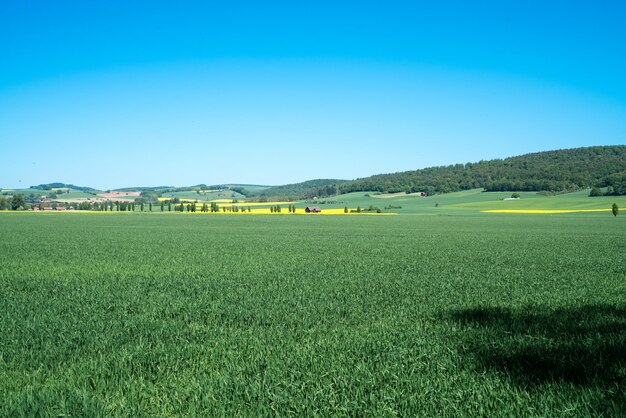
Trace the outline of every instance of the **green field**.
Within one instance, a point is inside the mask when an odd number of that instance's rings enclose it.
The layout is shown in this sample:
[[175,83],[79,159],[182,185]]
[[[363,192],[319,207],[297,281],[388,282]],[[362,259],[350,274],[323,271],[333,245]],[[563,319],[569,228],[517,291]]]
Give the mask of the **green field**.
[[211,200],[222,199],[234,199],[241,200],[245,199],[245,196],[233,191],[229,190],[224,190],[222,191],[215,191],[207,192],[203,191],[199,192],[194,191],[172,192],[163,193],[162,196],[164,198],[170,198],[187,199],[198,200],[198,202],[210,202]]
[[334,201],[338,203],[324,204],[319,206],[332,208],[345,206],[366,208],[371,205],[381,208],[391,205],[397,207],[385,211],[406,214],[414,213],[421,214],[459,214],[486,210],[511,209],[610,209],[613,202],[617,203],[620,207],[626,209],[626,196],[614,196],[588,197],[589,191],[583,191],[553,196],[544,196],[534,192],[520,192],[521,200],[507,201],[501,199],[511,197],[512,192],[483,192],[481,188],[459,192],[436,195],[426,197],[410,196],[400,196],[388,198],[377,197],[373,192],[355,192],[330,198],[320,199],[320,201]]
[[[196,191],[189,191],[167,192],[162,194],[162,198],[169,198],[188,199],[197,200],[200,202],[207,202],[220,199],[232,199],[243,200],[247,197],[235,191],[226,188],[220,191],[215,190],[209,191],[204,190]],[[244,193],[258,193],[268,188],[268,186],[246,185],[232,185],[232,187],[240,187],[244,189]]]
[[[99,191],[94,191],[90,193],[79,190],[70,189],[66,192],[60,193],[55,200],[61,201],[67,199],[85,198],[94,199]],[[1,194],[3,194],[11,196],[18,193],[24,195],[25,197],[34,196],[38,197],[45,196],[49,196],[54,190],[42,190],[29,188],[27,189],[16,189],[10,192],[5,192]]]
[[523,416],[622,415],[626,405],[626,217],[603,214],[528,215],[440,212],[441,216],[195,216],[127,213],[83,214],[0,213],[0,416],[137,416],[318,414],[322,415]]

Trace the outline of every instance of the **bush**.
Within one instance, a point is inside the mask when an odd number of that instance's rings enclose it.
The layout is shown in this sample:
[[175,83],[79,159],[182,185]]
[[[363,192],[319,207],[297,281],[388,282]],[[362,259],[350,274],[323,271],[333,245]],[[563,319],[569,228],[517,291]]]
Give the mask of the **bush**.
[[511,198],[518,199],[520,198],[520,194],[516,192],[512,194],[511,197]]
[[596,187],[593,187],[590,192],[589,195],[591,197],[603,196],[603,194],[600,188]]
[[25,206],[25,202],[24,197],[22,194],[17,194],[12,197],[11,202],[11,209],[14,210],[23,210]]

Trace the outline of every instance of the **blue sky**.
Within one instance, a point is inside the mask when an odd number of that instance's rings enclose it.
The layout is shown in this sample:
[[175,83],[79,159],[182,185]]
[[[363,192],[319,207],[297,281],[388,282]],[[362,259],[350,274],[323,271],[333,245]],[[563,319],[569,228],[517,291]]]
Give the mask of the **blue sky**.
[[115,1],[99,2],[7,0],[0,7],[0,187],[24,187],[45,182],[61,181],[101,188],[147,185],[177,185],[231,183],[282,184],[316,178],[353,178],[438,165],[505,157],[540,150],[626,143],[626,2],[367,2],[201,2]]

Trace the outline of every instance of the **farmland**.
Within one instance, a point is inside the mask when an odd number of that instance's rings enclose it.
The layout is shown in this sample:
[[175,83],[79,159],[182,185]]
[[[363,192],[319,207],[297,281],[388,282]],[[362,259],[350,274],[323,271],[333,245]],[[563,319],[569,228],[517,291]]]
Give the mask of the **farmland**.
[[[541,208],[572,207],[576,199],[605,208],[604,201],[570,195],[563,204],[558,197],[522,196],[521,202],[498,202],[489,194],[406,197],[398,216],[187,216],[127,213],[89,214],[0,213],[0,415],[136,416],[305,414],[340,415],[498,415],[620,415],[626,407],[626,234],[626,218],[598,212],[551,215],[488,214],[478,211],[510,204]],[[382,205],[393,199],[376,199],[355,193],[340,198],[362,206],[376,200]]]
[[388,198],[380,198],[373,193],[355,192],[337,196],[332,198],[333,203],[321,205],[325,208],[339,208],[345,206],[366,208],[372,205],[382,208],[391,206],[391,211],[403,214],[465,214],[491,210],[586,210],[609,209],[614,201],[621,207],[626,207],[626,196],[604,196],[590,198],[588,190],[552,196],[547,196],[532,192],[520,192],[521,199],[513,201],[504,199],[511,196],[511,192],[483,192],[481,188],[465,191],[421,197],[413,195],[406,195],[398,194]]

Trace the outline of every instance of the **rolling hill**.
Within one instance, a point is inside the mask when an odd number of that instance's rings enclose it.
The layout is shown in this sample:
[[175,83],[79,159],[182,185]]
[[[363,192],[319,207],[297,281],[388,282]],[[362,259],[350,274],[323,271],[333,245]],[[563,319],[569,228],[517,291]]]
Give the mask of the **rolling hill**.
[[[376,175],[352,180],[328,179],[317,179],[277,186],[238,184],[214,186],[199,185],[186,187],[149,187],[127,188],[116,190],[136,190],[159,196],[164,193],[196,193],[203,190],[224,188],[245,197],[283,197],[302,198],[323,197],[349,193],[369,191],[386,193],[411,192],[426,192],[430,194],[448,193],[482,188],[487,191],[518,191],[564,193],[596,187],[608,188],[609,194],[626,195],[626,145],[586,147],[533,153],[501,159],[487,160],[471,163],[432,167],[409,171]],[[52,183],[31,186],[31,190],[48,190],[62,187],[81,192],[94,192],[93,188],[61,183]]]
[[337,186],[348,182],[347,180],[329,179],[316,179],[298,183],[290,184],[279,186],[270,187],[260,192],[259,195],[264,196],[285,196],[310,197],[314,196],[323,192],[325,196],[339,193]]
[[610,186],[616,194],[626,194],[626,146],[602,146],[568,149],[534,153],[514,157],[462,164],[426,168],[412,171],[376,175],[347,182],[327,184],[311,192],[318,196],[328,196],[336,194],[363,191],[375,191],[388,193],[409,192],[446,193],[481,188],[487,191],[529,191],[564,192],[585,189],[595,186],[604,187]]

